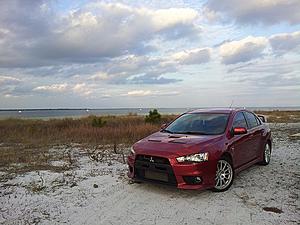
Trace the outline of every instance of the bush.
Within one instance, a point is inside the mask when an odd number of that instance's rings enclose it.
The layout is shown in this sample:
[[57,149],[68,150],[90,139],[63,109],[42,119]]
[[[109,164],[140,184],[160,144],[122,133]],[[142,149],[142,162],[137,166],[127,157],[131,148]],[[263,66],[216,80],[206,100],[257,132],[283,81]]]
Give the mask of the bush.
[[161,121],[161,115],[157,110],[157,109],[152,110],[154,111],[150,110],[149,113],[150,114],[145,117],[145,122],[148,123],[160,123]]
[[104,126],[105,126],[106,123],[107,122],[101,119],[103,118],[99,117],[95,117],[97,116],[93,117],[92,122],[92,126],[95,127],[100,127],[100,128]]

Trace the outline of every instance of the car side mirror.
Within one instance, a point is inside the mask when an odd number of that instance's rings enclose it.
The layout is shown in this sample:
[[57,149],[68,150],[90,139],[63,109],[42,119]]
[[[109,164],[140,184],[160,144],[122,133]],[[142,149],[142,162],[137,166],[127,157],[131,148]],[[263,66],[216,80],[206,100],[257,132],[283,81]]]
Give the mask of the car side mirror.
[[257,115],[262,122],[265,123],[267,122],[266,117],[262,115]]
[[246,134],[247,133],[247,129],[244,127],[237,127],[233,128],[233,135],[239,135]]
[[165,123],[161,125],[160,129],[162,130],[166,128],[167,127],[167,123]]

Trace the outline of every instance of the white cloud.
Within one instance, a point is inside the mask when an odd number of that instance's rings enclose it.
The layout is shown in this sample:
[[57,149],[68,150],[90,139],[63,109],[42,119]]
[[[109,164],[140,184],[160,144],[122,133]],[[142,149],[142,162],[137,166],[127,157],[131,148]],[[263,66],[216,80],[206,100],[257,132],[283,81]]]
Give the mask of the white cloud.
[[[246,24],[255,24],[260,23],[270,25],[285,22],[292,24],[300,24],[300,0],[253,0],[249,1],[233,0],[209,0],[204,11],[208,15],[208,19],[214,18],[218,18],[221,16],[226,17],[223,19],[229,20],[234,19],[237,23]],[[215,14],[219,14],[218,16]]]
[[165,84],[172,83],[181,81],[177,79],[167,78],[163,77],[164,74],[169,73],[176,72],[176,63],[173,59],[172,62],[168,64],[164,63],[170,58],[167,59],[162,56],[154,56],[156,57],[133,55],[126,55],[128,56],[120,57],[116,58],[110,61],[105,64],[99,69],[91,75],[89,75],[88,80],[95,81],[102,81],[103,83],[116,84]]
[[4,98],[19,98],[21,96],[16,96],[9,94],[4,94]]
[[143,10],[139,13],[145,14],[144,13],[150,17],[154,26],[158,31],[170,28],[175,26],[179,24],[191,25],[198,17],[199,16],[197,11],[193,9],[189,8],[171,8],[167,9],[160,9],[155,11],[151,10]]
[[62,93],[75,93],[76,95],[83,96],[87,97],[93,93],[93,89],[92,86],[85,84],[87,83],[68,84],[65,83],[61,84],[55,84],[40,86],[33,88],[32,90],[36,92],[47,93],[51,93],[55,94]]
[[221,58],[222,63],[227,64],[234,64],[236,63],[250,61],[250,60],[262,57],[264,51],[268,44],[268,39],[264,37],[254,37],[250,36],[238,41],[227,42],[221,45],[219,51]]
[[88,84],[82,83],[78,83],[80,84],[75,84],[72,89],[76,94],[83,96],[88,96],[92,94],[92,88],[87,85]]
[[275,54],[280,55],[290,52],[300,47],[300,31],[296,31],[298,32],[288,33],[283,33],[274,35],[269,38],[269,41],[273,50]]
[[9,76],[0,76],[0,85],[15,85],[21,82],[21,80],[17,78]]
[[151,95],[153,93],[149,90],[135,90],[127,92],[128,93],[123,95],[125,96],[132,96],[136,97],[145,96]]
[[153,9],[142,7],[138,7],[117,3],[108,3],[100,2],[87,4],[81,8],[68,12],[62,15],[48,13],[52,10],[43,11],[42,2],[36,2],[31,6],[36,15],[29,17],[17,17],[20,15],[26,14],[20,4],[10,4],[4,7],[5,12],[0,11],[3,15],[0,19],[0,67],[15,67],[59,65],[72,62],[97,62],[124,55],[133,54],[137,54],[141,55],[156,50],[154,46],[150,46],[150,41],[159,37],[162,41],[168,39],[191,38],[199,35],[200,27],[195,25],[198,15],[196,10],[188,8]]
[[171,96],[181,94],[177,91],[159,91],[143,90],[134,90],[130,91],[125,94],[121,94],[121,96],[137,97],[152,96]]
[[34,88],[33,91],[37,91],[50,92],[58,93],[59,92],[64,92],[68,90],[69,90],[68,86],[65,82],[64,84],[56,84],[40,86]]
[[[153,9],[142,7],[135,7],[127,5],[120,3],[108,3],[98,2],[89,4],[86,8],[89,10],[93,10],[98,9],[103,13],[104,17],[108,17],[117,20],[127,18],[127,21],[123,23],[128,25],[131,23],[137,25],[132,29],[136,29],[136,28],[144,30],[146,27],[139,27],[142,22],[147,28],[152,29],[149,31],[154,32],[161,31],[179,25],[177,24],[191,25],[199,17],[199,13],[195,9],[189,8],[179,8],[157,9]],[[92,24],[97,23],[97,18],[91,14],[87,14],[82,20],[90,24],[92,20]],[[134,21],[138,19],[142,20],[140,21]]]
[[89,79],[95,81],[107,80],[109,79],[109,75],[105,72],[99,71],[101,72],[98,72],[91,76],[90,77]]
[[211,49],[209,48],[198,48],[196,49],[188,50],[175,53],[170,57],[174,60],[175,60],[176,63],[183,64],[200,64],[205,63],[209,61],[211,57]]

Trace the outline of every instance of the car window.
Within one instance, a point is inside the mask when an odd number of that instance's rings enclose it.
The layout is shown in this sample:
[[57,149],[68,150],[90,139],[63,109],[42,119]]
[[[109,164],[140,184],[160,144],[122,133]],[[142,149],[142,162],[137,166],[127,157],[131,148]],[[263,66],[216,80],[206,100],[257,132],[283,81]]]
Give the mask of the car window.
[[225,131],[229,114],[217,113],[186,113],[188,114],[184,114],[178,118],[162,131],[165,131],[175,133],[190,134],[215,135],[223,133]]
[[245,116],[247,120],[247,122],[249,126],[250,129],[259,125],[255,115],[249,112],[244,112]]
[[243,127],[247,128],[247,124],[244,116],[242,112],[238,112],[235,116],[233,122],[233,128],[239,127]]
[[262,124],[260,119],[256,116],[255,115],[258,125],[261,125]]

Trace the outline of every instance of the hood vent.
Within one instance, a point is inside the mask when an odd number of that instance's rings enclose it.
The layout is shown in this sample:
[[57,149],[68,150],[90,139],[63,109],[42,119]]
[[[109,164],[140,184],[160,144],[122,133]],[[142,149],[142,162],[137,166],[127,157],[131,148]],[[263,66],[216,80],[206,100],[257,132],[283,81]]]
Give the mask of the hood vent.
[[173,135],[169,135],[171,136],[168,136],[168,138],[181,138],[186,136],[180,136],[176,135],[178,136]]
[[182,144],[186,144],[186,141],[182,140],[181,141],[179,140],[172,140],[168,142],[171,143]]
[[148,139],[148,141],[153,142],[161,142],[161,140],[155,139]]

